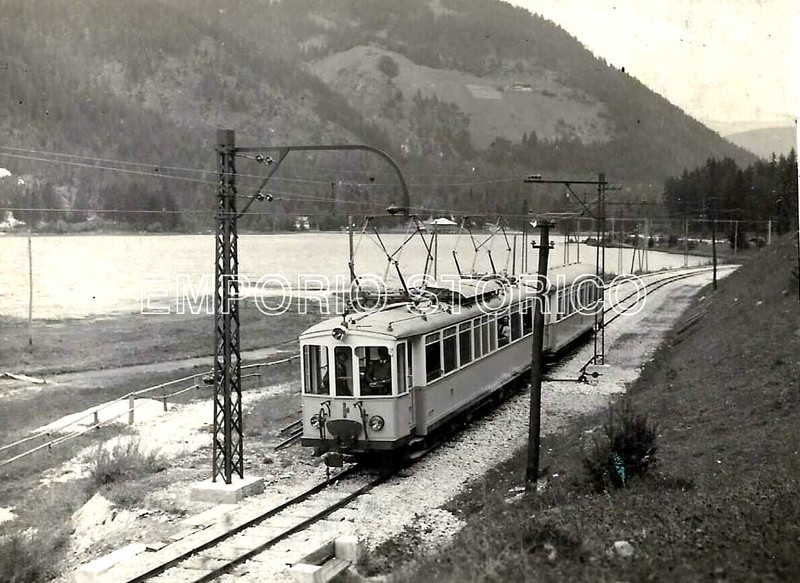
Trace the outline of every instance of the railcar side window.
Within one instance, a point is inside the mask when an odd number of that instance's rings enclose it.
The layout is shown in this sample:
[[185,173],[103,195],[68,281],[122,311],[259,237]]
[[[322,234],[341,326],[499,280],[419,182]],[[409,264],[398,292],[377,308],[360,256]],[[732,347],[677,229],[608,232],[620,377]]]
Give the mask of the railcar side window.
[[396,381],[399,394],[404,394],[408,389],[406,382],[407,381],[406,372],[406,343],[399,343],[396,350],[397,358],[397,364]]
[[414,386],[413,377],[414,352],[410,343],[408,346],[407,371],[407,385],[406,385],[409,390]]
[[472,323],[470,322],[460,324],[459,329],[459,349],[460,365],[464,366],[472,361]]
[[524,305],[522,313],[522,331],[524,337],[532,333],[533,325],[533,314],[532,303],[529,299]]
[[391,382],[391,359],[388,348],[384,346],[367,346],[358,348],[359,352],[363,351],[363,357],[359,359],[360,379],[360,391],[362,396],[382,396],[391,395],[392,391]]
[[510,339],[510,329],[509,314],[507,313],[497,317],[496,324],[497,344],[500,348],[508,344]]
[[480,358],[483,354],[483,346],[481,337],[482,333],[481,322],[481,318],[477,318],[473,321],[474,351],[475,359]]
[[487,316],[483,318],[484,324],[483,323],[484,331],[483,339],[484,343],[484,350],[487,354],[497,350],[496,321]]
[[441,353],[439,337],[439,332],[430,334],[425,337],[425,355],[426,377],[427,383],[442,376],[441,357]]
[[312,345],[304,345],[303,350],[304,392],[308,394],[314,394],[325,395],[329,394],[328,375],[329,362],[328,361],[328,350],[326,346]]
[[454,326],[444,330],[443,335],[443,353],[444,359],[443,361],[445,374],[450,373],[458,367],[457,346],[457,334],[456,327]]
[[348,346],[339,346],[334,349],[335,391],[336,396],[353,396],[353,368],[352,349]]
[[519,307],[515,306],[511,311],[510,315],[511,335],[511,342],[518,340],[521,336],[521,324]]

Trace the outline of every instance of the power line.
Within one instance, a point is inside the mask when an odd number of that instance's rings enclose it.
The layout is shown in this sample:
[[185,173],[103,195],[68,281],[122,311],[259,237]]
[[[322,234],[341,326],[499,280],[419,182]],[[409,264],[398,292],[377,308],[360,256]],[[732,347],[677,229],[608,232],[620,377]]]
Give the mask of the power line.
[[10,157],[27,160],[54,163],[99,170],[113,171],[130,174],[161,178],[181,180],[213,186],[217,186],[217,182],[209,181],[198,179],[155,172],[147,172],[123,168],[119,168],[89,164],[64,160],[54,160],[45,158],[0,152],[0,156]]
[[120,164],[169,170],[210,174],[214,174],[216,170],[210,169],[204,169],[181,167],[165,166],[160,164],[156,164],[137,162],[114,159],[86,156],[56,152],[20,148],[16,147],[0,145],[0,149],[10,150],[43,156],[56,156],[107,163]]
[[[121,172],[151,176],[184,179],[188,181],[203,182],[216,185],[216,182],[210,182],[158,173],[162,170],[207,174],[215,172],[210,169],[194,168],[162,165],[108,158],[87,156],[6,146],[0,145],[0,149],[27,153],[35,156],[26,156],[0,151],[0,155],[23,159],[72,165],[105,170],[117,170]],[[409,186],[421,187],[426,186],[472,186],[513,182],[524,179],[524,175],[488,178],[474,181],[450,182],[439,182],[435,179],[442,176],[455,177],[463,174],[438,175],[414,174],[411,176],[430,176],[429,180],[421,182],[409,183]],[[57,156],[88,161],[150,168],[154,168],[154,172],[146,173],[122,168],[118,168],[43,158],[40,156]],[[288,166],[299,166],[339,173],[343,172],[361,174],[365,176],[388,176],[392,173],[376,173],[321,166],[311,164],[289,163]],[[329,184],[333,181],[282,177],[276,176],[270,180],[315,184]],[[375,182],[371,180],[356,182],[354,186],[366,187],[385,186],[395,186],[395,183]],[[240,177],[263,179],[263,175],[236,173]]]

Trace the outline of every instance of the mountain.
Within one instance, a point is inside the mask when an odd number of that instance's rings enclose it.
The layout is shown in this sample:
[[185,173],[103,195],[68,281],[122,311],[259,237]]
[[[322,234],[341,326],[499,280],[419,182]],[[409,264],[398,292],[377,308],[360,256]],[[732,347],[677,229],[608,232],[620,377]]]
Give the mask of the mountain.
[[[212,208],[216,181],[214,140],[217,127],[235,128],[239,145],[367,143],[388,151],[410,176],[415,207],[513,212],[530,188],[517,179],[531,172],[586,179],[605,171],[610,180],[627,184],[632,196],[657,195],[665,178],[703,163],[708,157],[731,157],[743,166],[756,158],[726,141],[629,76],[598,59],[552,22],[497,0],[404,0],[401,7],[392,0],[240,0],[230,3],[199,0],[0,0],[0,133],[0,165],[29,178],[24,189],[0,184],[0,204],[62,211],[27,211],[29,221],[80,221],[92,213],[66,211],[74,209],[114,210],[103,216],[149,226],[157,210],[169,211],[154,229],[209,226],[213,215],[187,212]],[[271,182],[276,201],[248,220],[252,228],[270,228],[293,222],[287,215],[302,213],[330,218],[331,211],[371,213],[396,199],[396,187],[382,162],[361,154],[291,154]],[[241,192],[254,192],[264,168],[244,158],[238,165]],[[542,192],[534,204],[543,209],[563,205],[560,195]]]
[[762,158],[769,158],[774,154],[778,156],[788,154],[792,148],[797,149],[797,132],[796,127],[786,126],[757,129],[725,135],[726,139],[739,146],[754,153]]

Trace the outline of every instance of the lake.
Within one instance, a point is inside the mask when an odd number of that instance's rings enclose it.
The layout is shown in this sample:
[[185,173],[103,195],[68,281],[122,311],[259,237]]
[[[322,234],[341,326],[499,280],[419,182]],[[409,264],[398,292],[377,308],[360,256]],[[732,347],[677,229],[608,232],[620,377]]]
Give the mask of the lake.
[[[143,290],[151,297],[151,305],[175,307],[174,298],[188,290],[194,293],[206,293],[213,289],[215,241],[214,234],[198,235],[36,235],[31,238],[33,277],[33,318],[68,318],[140,311]],[[272,288],[278,287],[282,277],[295,289],[314,288],[322,278],[347,282],[348,238],[346,233],[305,232],[292,234],[245,234],[239,240],[240,272],[254,284],[261,278]],[[27,317],[29,292],[28,240],[26,236],[0,235],[0,315]],[[491,271],[487,249],[491,249],[495,268],[512,270],[512,262],[501,235],[481,246],[477,258],[470,238],[465,235],[448,234],[438,237],[438,273],[457,274],[453,257],[454,248],[462,271]],[[399,281],[393,267],[387,271],[386,257],[376,238],[355,234],[356,273],[377,275],[395,286]],[[389,251],[398,262],[405,278],[423,272],[425,261],[424,246],[418,236],[401,252],[393,253],[405,238],[403,234],[393,233],[380,236]],[[594,263],[597,248],[570,242],[568,259],[564,238],[557,235],[550,257],[551,267],[578,260]],[[650,271],[682,267],[685,263],[682,255],[650,251],[640,265]],[[606,252],[606,272],[630,273],[634,253],[632,249],[608,248]],[[687,265],[694,266],[710,263],[708,258],[689,255]],[[537,252],[530,249],[527,260],[531,271],[536,269]],[[522,241],[517,235],[516,272],[520,268]],[[641,253],[635,257],[634,268],[639,269]],[[489,235],[476,235],[478,246]]]

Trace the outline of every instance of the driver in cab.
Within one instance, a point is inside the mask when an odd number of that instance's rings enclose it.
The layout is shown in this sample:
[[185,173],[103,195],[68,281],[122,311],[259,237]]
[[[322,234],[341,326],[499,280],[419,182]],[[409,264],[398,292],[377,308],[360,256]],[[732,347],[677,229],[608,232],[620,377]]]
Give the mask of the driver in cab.
[[369,393],[374,395],[391,394],[391,364],[388,349],[385,347],[378,347],[378,360],[371,360],[366,369],[364,377],[369,388]]

